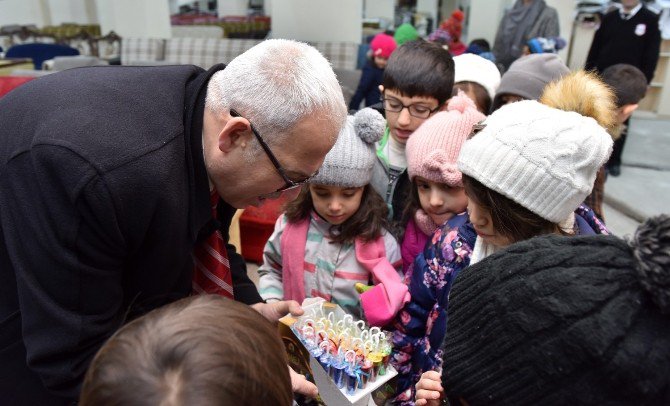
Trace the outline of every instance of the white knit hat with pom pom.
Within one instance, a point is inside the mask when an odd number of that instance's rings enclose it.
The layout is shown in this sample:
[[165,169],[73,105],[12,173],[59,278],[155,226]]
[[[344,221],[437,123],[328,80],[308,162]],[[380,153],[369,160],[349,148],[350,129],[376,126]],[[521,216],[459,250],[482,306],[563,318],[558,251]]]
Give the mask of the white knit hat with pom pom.
[[366,108],[359,111],[353,116],[348,116],[346,122],[339,135],[336,143],[326,156],[323,164],[318,173],[309,183],[343,187],[358,187],[367,185],[371,179],[375,156],[374,144],[381,139],[385,128],[385,121],[382,115],[374,109]]

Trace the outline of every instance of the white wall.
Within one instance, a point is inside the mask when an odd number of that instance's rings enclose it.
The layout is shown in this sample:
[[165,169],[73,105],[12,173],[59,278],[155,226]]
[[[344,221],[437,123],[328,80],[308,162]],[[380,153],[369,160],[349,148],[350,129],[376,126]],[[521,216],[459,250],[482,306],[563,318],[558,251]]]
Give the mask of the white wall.
[[102,33],[107,33],[113,30],[122,37],[136,37],[171,38],[169,12],[169,3],[164,0],[116,0],[112,1],[108,0],[97,0],[98,12]]
[[394,12],[395,0],[364,0],[364,18],[382,18],[393,24],[394,18]]
[[248,4],[248,0],[219,0],[217,4],[218,4],[218,17],[231,16],[243,16],[247,14]]
[[98,23],[97,6],[94,0],[48,0],[49,8],[51,16],[51,25],[59,25],[63,23],[90,24]]
[[572,34],[573,26],[573,22],[575,15],[575,2],[562,0],[545,0],[548,6],[554,7],[557,11],[559,16],[560,32],[561,37],[566,40],[566,46],[563,50],[559,51],[559,55],[567,64],[568,52],[570,45],[570,41]]
[[272,0],[270,14],[272,21],[272,38],[279,38],[294,39],[305,41],[339,41],[360,43],[362,34],[362,0]]
[[512,4],[513,0],[470,0],[469,16],[467,17],[469,21],[468,34],[468,41],[478,38],[485,38],[493,46],[494,41],[498,26],[503,15],[505,7]]
[[39,27],[50,24],[50,17],[48,9],[48,4],[40,0],[0,0],[0,25],[14,25],[12,24],[26,25],[33,24]]
[[436,26],[439,26],[439,21],[437,21],[438,13],[438,0],[417,0],[416,11],[418,13],[422,13],[427,15],[432,18],[432,26],[428,28],[431,32]]

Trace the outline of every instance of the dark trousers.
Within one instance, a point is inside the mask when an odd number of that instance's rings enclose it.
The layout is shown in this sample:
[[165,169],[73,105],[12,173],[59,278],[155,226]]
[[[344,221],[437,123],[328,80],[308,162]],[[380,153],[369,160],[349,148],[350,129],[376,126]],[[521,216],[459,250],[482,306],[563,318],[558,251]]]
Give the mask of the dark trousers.
[[621,164],[621,159],[623,151],[627,136],[629,123],[630,122],[630,118],[625,121],[624,125],[625,127],[620,136],[616,141],[614,141],[612,153],[608,161],[607,166],[610,167],[618,165],[619,167]]

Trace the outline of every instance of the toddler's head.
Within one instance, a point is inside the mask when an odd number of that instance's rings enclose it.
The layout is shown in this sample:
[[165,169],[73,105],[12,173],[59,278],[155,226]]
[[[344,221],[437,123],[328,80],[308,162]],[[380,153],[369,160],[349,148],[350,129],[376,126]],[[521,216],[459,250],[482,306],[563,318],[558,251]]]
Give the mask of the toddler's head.
[[292,390],[284,347],[274,326],[257,312],[246,305],[215,295],[200,295],[184,299],[153,311],[123,327],[105,343],[93,360],[84,380],[80,401],[83,406],[140,405],[169,405],[226,404],[247,405],[268,404],[288,406],[292,404]]
[[493,62],[480,56],[473,54],[464,54],[454,57],[455,69],[455,74],[454,95],[458,90],[462,90],[476,103],[478,110],[484,114],[488,114],[491,108],[492,102],[501,80],[500,72]]
[[405,217],[414,216],[420,226],[425,223],[425,215],[431,220],[433,227],[441,225],[455,215],[465,211],[467,203],[460,172],[457,167],[456,162],[462,145],[472,130],[473,125],[483,120],[485,116],[478,111],[473,101],[461,92],[449,101],[446,111],[439,112],[424,123],[409,140],[406,149],[408,168],[408,174],[414,185]]
[[380,33],[375,36],[370,43],[370,48],[371,56],[375,65],[379,68],[384,69],[386,66],[391,55],[396,50],[396,43],[393,37],[384,33]]
[[327,155],[317,175],[313,177],[307,187],[303,188],[297,198],[287,206],[286,214],[289,221],[305,219],[313,209],[324,220],[337,227],[338,233],[332,237],[337,241],[350,241],[357,237],[368,239],[376,238],[386,224],[385,219],[388,210],[382,199],[369,185],[372,175],[372,168],[376,157],[374,143],[380,139],[384,131],[384,118],[375,110],[366,108],[349,117],[339,135],[335,145]]
[[506,104],[522,100],[538,100],[547,84],[560,78],[570,72],[569,68],[565,64],[557,54],[531,54],[518,59],[511,64],[508,71],[503,74],[499,87],[493,101],[492,111],[494,111]]

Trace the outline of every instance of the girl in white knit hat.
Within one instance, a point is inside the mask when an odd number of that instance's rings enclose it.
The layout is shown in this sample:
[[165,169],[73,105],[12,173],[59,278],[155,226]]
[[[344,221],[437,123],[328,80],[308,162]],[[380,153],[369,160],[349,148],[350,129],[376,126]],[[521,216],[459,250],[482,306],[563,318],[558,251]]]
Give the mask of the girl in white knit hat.
[[[412,401],[414,386],[424,371],[441,369],[441,345],[446,333],[448,297],[452,282],[462,269],[511,244],[544,234],[583,235],[609,233],[589,208],[580,204],[591,191],[597,171],[608,159],[612,146],[611,136],[594,119],[572,112],[558,110],[534,101],[527,100],[503,106],[476,128],[477,132],[462,147],[457,161],[469,201],[468,206],[469,221],[458,229],[443,233],[438,229],[423,253],[423,263],[415,262],[408,279],[412,300],[399,312],[394,324],[397,329],[394,335],[394,365],[405,379],[406,392],[399,394],[400,400]],[[594,97],[585,90],[582,99],[588,100]]]
[[[265,301],[295,300],[301,303],[305,298],[320,297],[339,305],[347,312],[359,318],[365,318],[371,325],[382,326],[388,323],[409,298],[406,285],[402,282],[400,270],[401,261],[398,243],[386,229],[388,209],[382,198],[369,184],[375,159],[374,143],[380,139],[384,131],[385,121],[377,111],[367,108],[349,117],[335,145],[327,155],[318,173],[300,193],[296,199],[287,205],[286,213],[278,219],[274,231],[264,249],[264,263],[259,269],[259,292]],[[359,296],[355,288],[356,283],[376,285]]]

